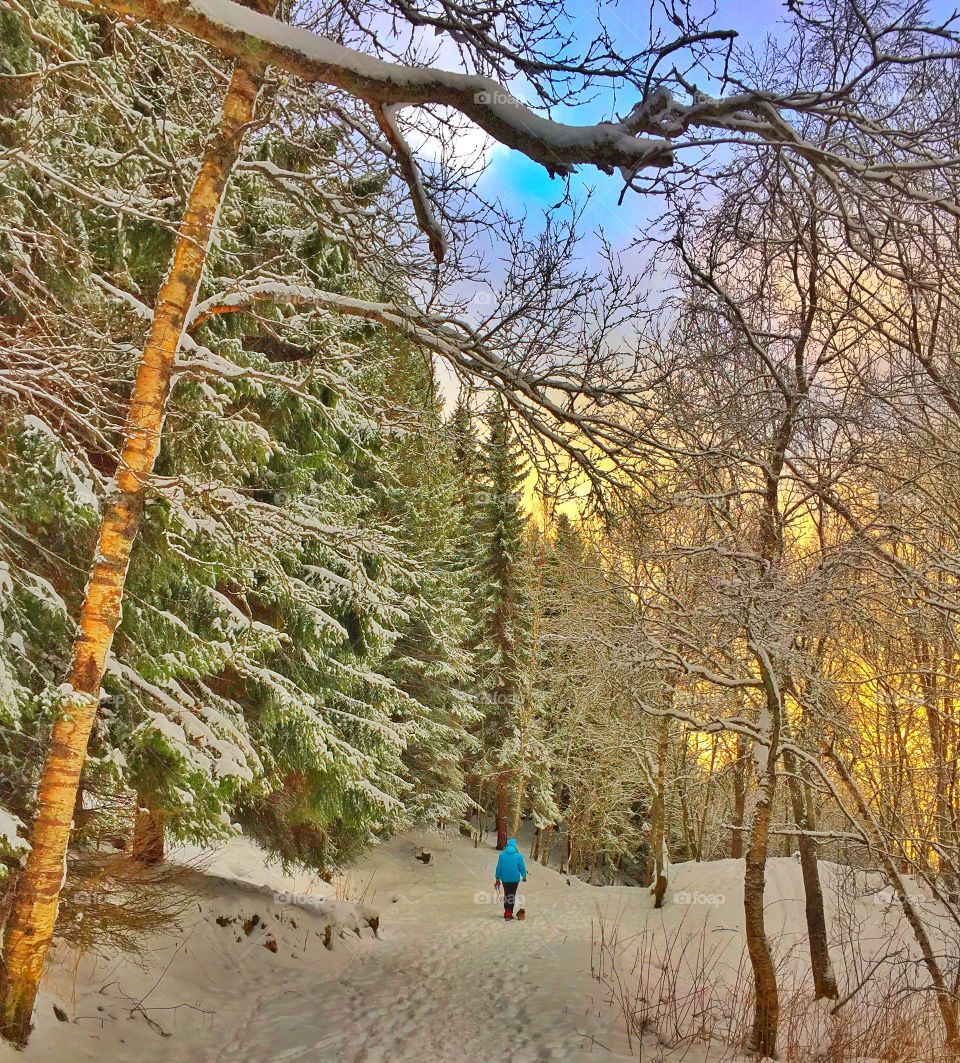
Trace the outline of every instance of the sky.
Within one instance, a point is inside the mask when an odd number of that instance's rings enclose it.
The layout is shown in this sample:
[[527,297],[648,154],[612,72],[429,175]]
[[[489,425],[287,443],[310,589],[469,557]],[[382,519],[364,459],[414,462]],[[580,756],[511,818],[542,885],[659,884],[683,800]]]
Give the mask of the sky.
[[[514,215],[537,215],[548,209],[563,196],[564,182],[550,177],[544,168],[515,151],[496,145],[490,153],[488,166],[478,188],[484,195],[499,198]],[[587,201],[582,228],[592,231],[602,225],[615,240],[626,241],[657,214],[658,204],[636,193],[627,193],[621,206],[616,205],[622,189],[620,176],[606,176],[594,168],[585,167],[570,179],[571,194],[580,202]],[[781,0],[719,0],[719,9],[713,21],[715,28],[734,29],[739,35],[738,44],[762,45],[768,34],[775,34],[787,7]],[[602,13],[608,29],[625,52],[643,47],[646,40],[644,28],[638,35],[631,24],[631,14],[643,23],[646,4],[641,0],[628,0],[617,7],[605,7]],[[614,105],[612,89],[600,93],[591,104],[555,113],[556,119],[584,123],[609,116]],[[588,0],[571,0],[568,6],[576,21],[573,28],[585,46],[596,30],[598,5]],[[615,106],[622,113],[628,111],[635,100],[623,94]],[[585,254],[597,241],[586,238]]]
[[[624,183],[619,175],[608,176],[593,167],[583,167],[568,179],[571,197],[584,208],[580,223],[579,261],[584,270],[601,269],[599,229],[617,250],[621,252],[629,269],[633,256],[628,247],[654,220],[662,208],[659,198],[628,191],[618,205]],[[477,187],[484,199],[499,200],[513,217],[526,217],[534,230],[542,228],[545,215],[562,199],[568,186],[565,180],[551,177],[543,167],[517,152],[492,141],[480,130],[463,129],[465,155],[486,144],[486,166]],[[597,32],[601,17],[619,49],[628,54],[646,48],[647,0],[623,0],[618,4],[597,5],[596,0],[566,0],[572,28],[584,51]],[[718,0],[719,9],[710,24],[716,29],[734,29],[738,34],[738,45],[762,45],[768,34],[774,34],[787,9],[783,0]],[[551,117],[574,124],[586,124],[628,112],[636,101],[635,93],[616,92],[612,86],[605,86],[587,103],[554,111]],[[438,369],[439,388],[448,405],[454,403],[460,388],[451,370],[441,365]],[[498,251],[485,245],[480,249],[487,264],[489,281],[494,287],[503,267]],[[467,298],[479,298],[477,316],[485,316],[491,309],[481,286],[465,285]],[[508,84],[511,91],[531,103],[532,98],[519,78]],[[707,91],[721,91],[718,83],[697,81]],[[457,66],[453,49],[447,55]]]
[[[602,225],[616,242],[626,243],[656,216],[659,203],[638,193],[628,193],[618,207],[622,184],[619,176],[608,177],[594,168],[585,167],[570,179],[571,193],[578,202],[589,200],[583,218],[584,254],[589,256],[599,244],[587,234]],[[490,150],[487,168],[478,187],[483,195],[498,199],[515,215],[539,216],[563,196],[565,182],[551,178],[544,168],[516,152],[495,144]],[[595,0],[567,0],[575,35],[586,47],[595,32],[600,17],[625,53],[646,45],[647,0],[626,0],[599,8]],[[734,30],[738,33],[737,47],[753,46],[761,49],[767,37],[783,34],[787,9],[784,0],[717,0],[717,10],[711,21],[712,28]],[[614,104],[613,89],[604,89],[590,105],[555,112],[553,117],[575,123],[584,123],[610,117],[612,111],[627,112],[636,100],[624,95]],[[948,18],[955,9],[953,0],[931,0],[930,9],[932,18]],[[693,0],[705,15],[712,7],[710,0]],[[703,89],[718,91],[718,84],[700,83]],[[511,91],[518,92],[517,84],[511,84]]]
[[[649,227],[661,210],[661,199],[629,190],[618,204],[624,186],[620,175],[606,176],[593,167],[583,167],[568,180],[552,179],[544,168],[519,153],[487,139],[486,166],[477,186],[483,198],[499,200],[513,217],[528,217],[532,229],[542,228],[544,216],[562,199],[568,186],[574,202],[585,204],[580,223],[580,265],[587,270],[602,267],[597,230],[602,229],[617,251],[622,251],[628,270],[634,263],[630,244]],[[627,0],[601,6],[594,0],[566,0],[574,35],[585,49],[596,33],[601,18],[622,53],[638,52],[646,46],[648,0]],[[717,10],[709,22],[712,29],[732,29],[738,34],[736,49],[762,49],[768,39],[787,35],[788,10],[784,0],[716,0]],[[636,101],[636,95],[604,85],[588,103],[552,112],[555,119],[576,124],[585,124],[626,114]],[[930,0],[931,20],[949,17],[953,11],[953,0]],[[496,249],[484,248],[490,280],[494,283],[502,268]],[[515,78],[507,87],[518,96],[532,103],[532,93],[525,93],[523,81]],[[694,74],[698,86],[708,92],[721,92],[719,83]],[[465,144],[475,147],[484,142],[485,136],[478,128],[475,135],[465,129]],[[712,0],[691,0],[705,16],[712,7]],[[485,295],[479,299],[483,316],[491,310]],[[443,384],[444,393],[453,388],[452,378]]]

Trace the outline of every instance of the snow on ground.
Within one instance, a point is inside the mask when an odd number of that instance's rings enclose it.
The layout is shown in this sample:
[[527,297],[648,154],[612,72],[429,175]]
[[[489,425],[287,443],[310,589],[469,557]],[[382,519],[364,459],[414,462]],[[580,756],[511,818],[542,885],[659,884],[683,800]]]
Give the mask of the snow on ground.
[[[732,985],[742,961],[742,861],[676,865],[666,908],[656,913],[646,890],[627,887],[595,887],[534,864],[525,891],[526,923],[504,923],[492,892],[495,851],[453,835],[407,834],[377,847],[348,875],[339,892],[364,899],[364,904],[337,902],[330,885],[307,875],[288,876],[266,865],[262,852],[238,838],[212,856],[186,850],[177,857],[193,866],[204,858],[203,891],[185,920],[182,934],[153,940],[143,969],[127,958],[77,960],[60,946],[38,1006],[37,1029],[24,1055],[0,1048],[0,1061],[76,1060],[207,1063],[313,1063],[421,1063],[528,1063],[642,1058],[650,1063],[694,1063],[722,1057],[700,1046],[669,1049],[648,1035],[630,1051],[625,1030],[608,990],[591,975],[602,921],[607,941],[615,930],[626,957],[645,936],[662,953],[670,940],[689,941],[673,991],[682,999],[704,968],[717,985]],[[795,860],[781,859],[769,862],[768,925],[784,963],[802,981],[806,967],[801,877]],[[902,937],[895,906],[860,882],[853,905],[863,938],[862,964]],[[838,911],[841,871],[823,864],[834,913]],[[416,860],[421,845],[433,852],[429,865]],[[380,914],[379,939],[367,927],[375,912]],[[55,1002],[68,1021],[57,1021]]]
[[263,1021],[270,1023],[270,1003],[285,994],[308,1001],[318,989],[320,979],[332,979],[378,945],[369,924],[377,915],[372,907],[337,900],[333,886],[307,874],[285,875],[252,843],[239,837],[213,853],[187,847],[173,856],[183,867],[183,883],[191,902],[179,920],[180,931],[169,928],[146,940],[142,959],[112,954],[104,957],[88,954],[80,959],[60,942],[56,946],[35,1014],[36,1027],[26,1051],[19,1054],[0,1042],[0,1062],[33,1060],[189,1063],[218,1060],[282,1058],[269,1053],[255,1058],[244,1053],[245,1031]]
[[[614,892],[628,893],[641,908],[648,903],[644,891],[603,891],[545,868],[533,867],[526,898],[531,917],[524,923],[505,924],[492,893],[496,852],[457,836],[404,835],[376,848],[345,877],[346,893],[366,897],[364,906],[330,901],[331,886],[307,875],[287,876],[268,866],[254,845],[238,838],[212,856],[191,849],[177,856],[193,865],[204,857],[204,892],[185,920],[182,934],[152,940],[144,969],[123,958],[77,960],[60,945],[38,1003],[36,1030],[24,1055],[0,1047],[1,1061],[77,1060],[197,1063],[322,1061],[331,1063],[508,1061],[630,1059],[602,987],[590,976],[591,928],[598,902]],[[379,940],[364,926],[376,910],[380,912]],[[337,924],[330,951],[322,944],[326,925]],[[420,845],[433,852],[429,865],[415,859]],[[248,936],[244,928],[255,914],[259,920]],[[56,1019],[55,1003],[68,1020]]]
[[[781,1006],[778,1046],[786,1059],[811,1063],[835,1040],[850,1063],[875,1063],[879,1057],[930,1063],[943,1033],[921,953],[898,899],[880,874],[820,861],[831,962],[845,1003],[837,1020],[814,1001],[801,870],[796,858],[773,858],[766,863],[765,926],[776,964]],[[733,1049],[719,1042],[740,1042],[752,1022],[751,973],[745,942],[743,902],[743,860],[674,864],[663,910],[652,910],[647,897],[639,907],[630,899],[641,890],[611,889],[604,915],[604,936],[609,945],[596,963],[607,986],[636,1001],[639,995],[649,1003],[636,1007],[636,1014],[674,1050],[661,1058],[693,1061],[683,1047],[698,1044],[708,1032],[717,1040],[705,1058],[726,1063],[737,1058]],[[907,879],[911,902],[920,912],[949,978],[956,972],[960,946],[957,926],[925,886]],[[661,1059],[644,1047],[643,1059]]]

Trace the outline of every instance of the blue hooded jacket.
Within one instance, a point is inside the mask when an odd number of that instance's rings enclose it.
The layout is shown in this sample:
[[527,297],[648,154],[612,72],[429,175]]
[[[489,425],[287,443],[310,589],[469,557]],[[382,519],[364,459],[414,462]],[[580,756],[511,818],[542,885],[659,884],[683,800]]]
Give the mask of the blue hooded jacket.
[[496,868],[496,879],[501,882],[516,883],[526,876],[527,872],[523,856],[518,850],[514,839],[509,839],[504,850],[500,853]]

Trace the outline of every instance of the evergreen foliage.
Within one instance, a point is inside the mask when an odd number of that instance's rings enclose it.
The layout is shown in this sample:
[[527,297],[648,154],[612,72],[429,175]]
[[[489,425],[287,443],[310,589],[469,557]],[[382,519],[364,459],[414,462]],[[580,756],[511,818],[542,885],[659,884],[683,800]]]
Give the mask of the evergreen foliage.
[[[403,266],[387,256],[361,259],[354,249],[386,186],[376,171],[345,189],[337,179],[344,149],[307,118],[311,103],[281,84],[267,104],[284,119],[253,133],[228,189],[195,318],[182,350],[161,452],[129,574],[122,623],[114,643],[84,782],[85,822],[110,819],[118,801],[159,811],[170,837],[208,842],[242,827],[283,858],[329,869],[346,860],[373,836],[408,821],[456,820],[464,811],[461,758],[471,717],[459,586],[447,547],[458,526],[454,473],[429,372],[418,353],[387,341],[379,330],[319,311],[303,294],[315,290],[372,298],[402,295]],[[73,82],[68,71],[45,79],[27,109],[8,99],[2,110],[3,143],[16,146],[1,196],[5,221],[19,218],[29,243],[4,224],[0,310],[4,347],[17,350],[18,391],[4,390],[0,413],[2,620],[5,637],[0,648],[1,767],[10,812],[28,820],[52,697],[64,674],[106,481],[115,466],[120,418],[187,186],[224,82],[222,60],[185,41],[92,19],[37,0],[29,28],[3,15],[16,45],[4,57],[19,73],[53,61],[58,47],[83,60],[96,77]]]

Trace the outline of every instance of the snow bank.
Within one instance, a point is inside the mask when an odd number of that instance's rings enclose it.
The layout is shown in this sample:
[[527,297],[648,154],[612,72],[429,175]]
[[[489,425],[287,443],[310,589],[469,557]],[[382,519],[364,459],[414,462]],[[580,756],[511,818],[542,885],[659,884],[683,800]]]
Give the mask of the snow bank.
[[[880,874],[820,861],[831,963],[845,1004],[838,1019],[814,1002],[801,867],[795,858],[773,858],[766,863],[765,928],[773,950],[781,999],[780,1044],[786,1059],[813,1061],[836,1034],[848,1047],[869,1049],[862,1058],[882,1056],[892,1042],[904,1053],[894,1058],[931,1060],[942,1034],[921,952],[898,899]],[[608,944],[603,962],[606,983],[631,1002],[637,1023],[657,1031],[662,1043],[684,1053],[709,1036],[736,1044],[752,1021],[752,974],[746,948],[743,903],[744,862],[740,859],[674,865],[664,907],[659,911],[625,904],[620,889],[608,892],[621,895],[605,912],[603,931]],[[952,977],[960,959],[960,934],[947,913],[923,884],[907,882],[912,904],[921,913],[938,955]],[[705,1059],[733,1059],[729,1046],[715,1047]]]
[[208,850],[193,846],[185,846],[175,851],[171,858],[176,862],[201,870],[206,877],[249,887],[249,893],[270,897],[274,904],[291,911],[302,909],[316,916],[340,936],[346,931],[358,932],[368,927],[379,927],[379,912],[364,903],[336,899],[334,885],[309,872],[284,872],[279,865],[269,863],[263,852],[255,843],[244,837],[238,837],[218,849]]
[[375,940],[379,919],[373,907],[336,899],[334,886],[314,876],[284,873],[247,839],[237,837],[215,851],[186,847],[171,854],[193,899],[176,930],[172,929],[146,940],[143,961],[119,954],[79,957],[61,942],[56,945],[35,1013],[36,1028],[25,1052],[20,1053],[0,1043],[1,1063],[28,1063],[33,1060],[157,1063],[214,1061],[247,1058],[240,1049],[246,1028],[257,1023],[263,999],[283,994],[309,1010],[321,979],[333,979],[368,952],[380,947]]
[[[149,1063],[421,1063],[620,1062],[638,1058],[665,1063],[731,1063],[737,1052],[724,1044],[691,1043],[676,1026],[628,1036],[603,963],[616,951],[622,992],[634,995],[644,966],[633,962],[645,947],[654,1005],[667,993],[676,1005],[672,1017],[704,1028],[733,1013],[744,1031],[750,1001],[744,996],[743,861],[675,864],[664,908],[655,911],[648,890],[623,886],[596,887],[529,861],[529,882],[522,887],[525,923],[505,923],[492,886],[496,851],[463,837],[423,832],[400,836],[374,848],[334,886],[306,873],[286,875],[249,841],[239,837],[214,852],[187,847],[173,857],[202,887],[179,933],[152,940],[142,966],[122,956],[77,959],[59,946],[39,1003],[36,1032],[24,1056],[0,1047],[1,1063],[38,1060]],[[867,972],[913,980],[923,987],[922,965],[897,901],[877,875],[821,864],[834,966],[843,992]],[[800,868],[794,859],[772,859],[768,865],[767,926],[778,961],[784,1002],[783,1043],[811,1045],[785,1057],[811,1063],[830,1018],[812,1007]],[[937,947],[955,952],[943,914],[919,887],[913,901],[923,908]],[[849,1014],[871,1017],[870,987],[856,995]],[[798,1022],[789,1016],[793,990],[807,1003]],[[417,859],[423,847],[432,851],[429,864]],[[385,922],[374,939],[380,910]],[[898,995],[896,1012],[910,1001]]]

